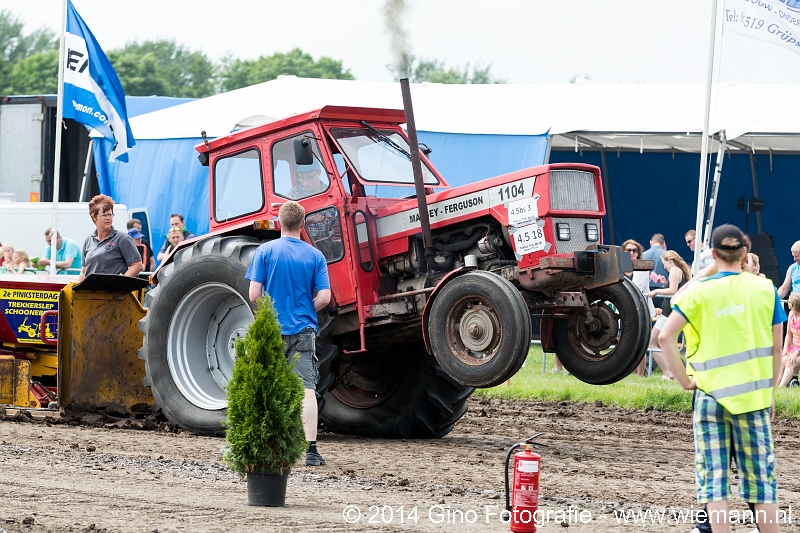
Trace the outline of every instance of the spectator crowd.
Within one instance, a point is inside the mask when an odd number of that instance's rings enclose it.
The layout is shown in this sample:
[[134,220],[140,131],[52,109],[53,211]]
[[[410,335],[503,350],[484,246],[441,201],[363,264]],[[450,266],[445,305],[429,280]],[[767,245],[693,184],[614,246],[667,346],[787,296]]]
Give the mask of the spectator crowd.
[[[113,199],[104,195],[97,195],[89,204],[89,215],[97,228],[92,234],[81,236],[63,236],[58,231],[54,240],[52,228],[43,229],[43,242],[16,244],[9,242],[0,242],[0,274],[49,274],[53,263],[57,274],[83,276],[91,272],[126,274],[132,265],[126,263],[123,270],[109,266],[110,257],[106,253],[118,254],[118,250],[135,250],[136,256],[131,252],[128,256],[120,255],[121,264],[135,258],[142,268],[136,267],[137,273],[154,271],[157,265],[169,256],[179,243],[194,236],[185,226],[184,217],[179,213],[170,214],[170,228],[157,255],[143,232],[142,220],[134,218],[127,220],[125,231],[115,230],[113,223]],[[42,246],[40,256],[30,252]],[[74,237],[83,238],[83,245],[78,244]],[[91,268],[87,273],[87,262]]]
[[[659,233],[652,235],[647,249],[633,239],[626,240],[621,247],[624,252],[628,252],[632,259],[654,260],[654,269],[650,272],[635,270],[626,274],[633,284],[641,291],[647,302],[652,322],[649,350],[653,365],[662,369],[662,379],[671,380],[674,376],[664,355],[664,348],[659,341],[659,336],[672,310],[672,299],[694,281],[707,278],[717,273],[711,248],[698,240],[696,231],[692,229],[685,233],[685,241],[694,258],[696,248],[700,247],[696,269],[693,262],[687,263],[676,251],[668,249],[664,236]],[[797,373],[800,368],[800,291],[800,240],[790,248],[795,262],[788,268],[783,284],[775,290],[789,307],[789,322],[784,342],[781,386],[797,385]],[[744,251],[741,262],[742,271],[764,278],[764,274],[760,272],[760,258],[752,251],[752,245],[748,237],[744,235]],[[635,372],[640,378],[652,373],[652,369],[647,369],[648,358],[644,358]]]

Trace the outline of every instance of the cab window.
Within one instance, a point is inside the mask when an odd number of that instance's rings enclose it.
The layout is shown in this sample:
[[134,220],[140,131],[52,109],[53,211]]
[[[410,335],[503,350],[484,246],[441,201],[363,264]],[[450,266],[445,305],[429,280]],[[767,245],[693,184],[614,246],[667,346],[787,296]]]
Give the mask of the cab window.
[[264,204],[263,180],[261,171],[260,154],[255,148],[217,159],[214,165],[214,220],[221,222],[261,210]]
[[321,251],[325,257],[327,263],[331,263],[339,260],[344,256],[344,251],[342,239],[341,222],[339,217],[339,213],[336,207],[330,207],[316,211],[307,214],[305,220],[305,230],[311,244]]
[[[308,131],[276,142],[272,147],[273,185],[275,194],[293,200],[301,200],[327,191],[330,185],[330,179],[327,171],[321,163],[320,151],[317,142],[312,136],[312,132]],[[293,140],[297,137],[305,137],[309,142],[315,158],[310,165],[298,165],[295,161],[293,145]]]

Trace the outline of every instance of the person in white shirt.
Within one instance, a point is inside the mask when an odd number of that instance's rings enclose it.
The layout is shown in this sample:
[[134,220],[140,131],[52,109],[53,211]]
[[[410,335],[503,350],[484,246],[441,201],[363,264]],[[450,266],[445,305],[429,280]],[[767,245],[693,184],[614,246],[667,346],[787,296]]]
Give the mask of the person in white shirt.
[[[701,242],[701,248],[698,263],[698,267],[697,271],[698,273],[703,271],[714,262],[711,252],[711,248],[706,246]],[[685,233],[685,239],[686,243],[694,255],[697,239],[695,230],[691,229]],[[693,272],[695,272],[693,262],[690,266]]]

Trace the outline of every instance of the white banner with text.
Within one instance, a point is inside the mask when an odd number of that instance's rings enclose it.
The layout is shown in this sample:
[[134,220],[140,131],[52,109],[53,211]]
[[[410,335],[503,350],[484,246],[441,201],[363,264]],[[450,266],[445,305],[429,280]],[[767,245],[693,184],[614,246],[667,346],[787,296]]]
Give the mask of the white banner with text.
[[725,0],[723,18],[723,32],[731,32],[778,45],[800,54],[800,0]]

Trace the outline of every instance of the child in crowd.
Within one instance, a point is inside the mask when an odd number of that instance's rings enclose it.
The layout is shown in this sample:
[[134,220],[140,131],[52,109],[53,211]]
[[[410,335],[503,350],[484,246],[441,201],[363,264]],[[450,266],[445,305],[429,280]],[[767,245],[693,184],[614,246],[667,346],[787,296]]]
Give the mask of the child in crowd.
[[762,277],[767,277],[762,273],[760,273],[760,261],[759,256],[752,252],[746,254],[746,261],[743,266],[744,270],[751,272],[753,274],[758,275]]
[[13,260],[14,248],[13,244],[7,242],[2,248],[2,256],[0,256],[0,266],[3,266],[8,269],[11,270],[13,264]]
[[796,374],[800,365],[798,354],[800,351],[800,293],[792,293],[789,298],[788,303],[790,309],[782,359],[783,365],[783,371],[779,386],[783,387],[788,385]]
[[26,268],[30,268],[31,264],[29,254],[23,249],[18,249],[14,251],[12,264],[10,270],[14,273],[20,274],[24,274]]

